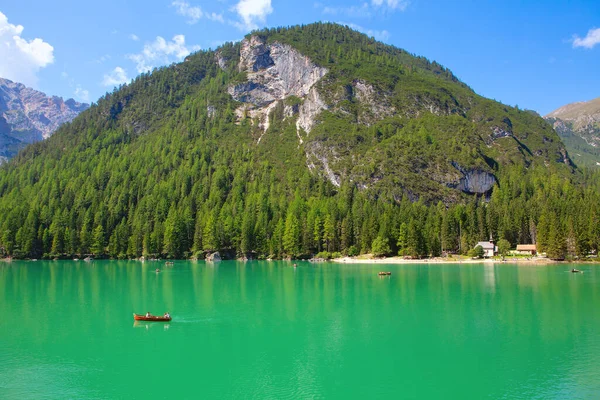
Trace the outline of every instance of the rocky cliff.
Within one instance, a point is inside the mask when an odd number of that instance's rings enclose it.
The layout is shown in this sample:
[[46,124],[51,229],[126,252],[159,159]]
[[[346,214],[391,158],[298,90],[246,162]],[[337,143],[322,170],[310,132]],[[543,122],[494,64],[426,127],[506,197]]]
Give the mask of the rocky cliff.
[[[158,174],[176,171],[184,193],[197,184],[207,189],[211,199],[221,198],[219,194],[236,170],[253,171],[249,181],[262,185],[265,179],[272,179],[272,188],[285,182],[297,189],[299,180],[321,183],[333,191],[354,188],[376,198],[450,204],[465,201],[471,196],[487,195],[514,169],[525,175],[534,170],[570,178],[577,172],[556,132],[540,116],[480,97],[444,67],[336,24],[314,24],[307,26],[253,32],[238,43],[226,43],[217,50],[191,54],[182,62],[136,78],[132,83],[105,97],[70,124],[63,125],[58,134],[27,149],[23,162],[39,155],[76,160],[84,153],[91,164],[102,150],[107,147],[110,172],[100,175],[89,193],[106,187],[108,178],[121,168]],[[207,164],[191,168],[185,163],[176,162],[180,158]],[[24,119],[22,133],[36,126]],[[215,175],[216,165],[225,165],[236,163]],[[163,158],[169,162],[159,168],[153,164]],[[15,145],[13,136],[5,139]],[[215,178],[214,188],[208,182]],[[38,128],[38,138],[44,137]]]
[[575,161],[588,166],[593,165],[600,166],[600,98],[589,101],[573,103],[563,106],[544,117],[547,121],[551,123],[556,131],[566,144],[570,154],[573,156]]
[[291,97],[301,100],[304,104],[300,107],[295,108],[291,104],[286,110],[286,115],[299,114],[297,128],[310,132],[316,116],[325,106],[319,97],[314,85],[321,80],[328,70],[314,64],[308,57],[304,56],[290,46],[276,42],[268,45],[259,36],[252,36],[242,41],[240,52],[239,71],[247,73],[247,81],[230,87],[229,92],[235,100],[244,103],[235,111],[240,119],[246,116],[258,121],[260,127],[266,131],[269,126],[269,115],[278,104]]
[[65,100],[55,96],[49,97],[43,93],[6,79],[0,78],[0,163],[14,156],[20,149],[29,144],[48,138],[62,124],[70,121],[81,112],[88,108],[89,104],[79,103],[72,99]]
[[[253,34],[243,39],[236,51],[215,53],[214,64],[222,70],[230,69],[240,77],[228,86],[228,93],[236,103],[235,112],[237,125],[249,124],[258,131],[254,137],[259,146],[275,122],[279,130],[287,124],[294,124],[297,138],[295,145],[303,154],[307,168],[339,188],[343,182],[351,182],[361,189],[391,192],[392,197],[399,199],[404,195],[414,200],[424,197],[453,201],[463,194],[488,194],[499,179],[495,176],[502,164],[549,165],[556,162],[572,167],[568,154],[554,133],[539,117],[512,109],[479,97],[459,83],[450,72],[431,64],[407,67],[397,60],[405,56],[399,51],[394,69],[386,65],[384,52],[343,64],[328,50],[323,58],[309,46],[296,47],[284,37]],[[545,132],[541,135],[530,133],[539,126]]]

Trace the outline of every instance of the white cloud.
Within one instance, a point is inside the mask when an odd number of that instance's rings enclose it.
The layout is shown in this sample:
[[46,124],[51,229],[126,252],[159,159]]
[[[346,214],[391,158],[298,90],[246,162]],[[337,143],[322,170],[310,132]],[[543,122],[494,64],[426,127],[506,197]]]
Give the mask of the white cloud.
[[111,59],[111,56],[108,54],[106,54],[97,59],[92,61],[93,63],[100,64],[105,62],[106,61]]
[[383,41],[388,40],[390,36],[390,33],[386,30],[380,30],[382,31],[368,29],[358,25],[351,23],[337,22],[341,25],[345,25],[353,29],[366,34],[369,36],[373,37],[378,40]]
[[397,10],[404,11],[407,7],[409,5],[409,1],[407,0],[372,0],[371,2],[374,6],[378,7],[385,6],[390,9],[393,10]]
[[103,85],[108,87],[112,86],[112,87],[120,85],[125,83],[129,80],[127,76],[126,71],[121,67],[116,67],[114,70],[107,74],[105,74],[102,83]]
[[579,36],[575,36],[573,42],[573,47],[575,48],[580,47],[584,47],[590,49],[594,48],[598,44],[600,44],[600,28],[593,28],[588,31],[587,37],[581,38],[577,37]]
[[24,27],[20,25],[14,25],[9,23],[7,17],[0,11],[0,76],[4,78],[16,81],[29,86],[35,87],[38,81],[37,74],[39,70],[54,62],[53,47],[39,38],[28,40],[21,37]]
[[205,18],[210,20],[219,22],[223,23],[225,18],[220,14],[214,13],[209,13],[203,12],[199,6],[191,6],[188,2],[180,0],[175,0],[170,5],[176,8],[176,13],[180,15],[188,18],[188,24],[194,24],[198,22],[201,18]]
[[89,91],[84,89],[79,85],[77,85],[76,89],[75,87],[74,95],[76,99],[87,103],[89,102]]
[[409,0],[371,0],[371,2],[363,2],[357,5],[341,6],[336,7],[328,6],[318,2],[314,3],[314,8],[320,8],[323,14],[334,15],[343,15],[355,18],[370,18],[378,13],[389,11],[403,11],[409,6]]
[[351,17],[370,17],[372,14],[368,3],[364,3],[360,6],[336,7],[323,6],[322,13],[330,15],[338,15],[342,14]]
[[134,41],[138,41],[139,39],[139,37],[135,34],[131,34],[130,33],[129,38]]
[[274,11],[271,5],[271,0],[240,0],[234,7],[234,9],[242,20],[242,22],[235,25],[242,30],[246,29],[247,30],[257,29],[259,23],[264,24],[266,21],[266,17]]
[[179,1],[175,0],[177,1],[173,1],[171,5],[177,9],[177,14],[188,17],[188,23],[193,24],[197,22],[202,18],[203,13],[200,7],[195,6],[193,7],[188,3],[184,1]]
[[74,79],[69,76],[68,72],[65,70],[61,72],[61,79],[67,81],[68,88],[74,88],[73,94],[75,99],[84,102],[89,103],[89,91],[82,88],[80,84],[76,84]]
[[155,67],[171,63],[175,61],[181,61],[192,52],[200,49],[200,46],[185,46],[185,35],[175,35],[171,41],[167,41],[159,35],[154,42],[145,44],[141,53],[128,55],[127,58],[135,62],[138,73],[151,71]]

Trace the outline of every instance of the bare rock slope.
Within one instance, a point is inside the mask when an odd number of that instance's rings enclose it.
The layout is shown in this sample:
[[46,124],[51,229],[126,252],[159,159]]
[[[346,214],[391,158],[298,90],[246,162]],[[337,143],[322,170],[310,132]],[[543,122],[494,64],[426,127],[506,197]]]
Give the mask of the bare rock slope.
[[[422,91],[424,78],[409,68],[405,73],[389,72],[390,82],[396,82],[394,87],[380,83],[381,77],[352,76],[345,70],[341,72],[330,62],[320,65],[291,45],[259,35],[250,35],[240,43],[238,57],[217,52],[214,61],[221,69],[236,68],[240,77],[228,86],[228,92],[236,103],[237,122],[250,121],[260,133],[258,144],[278,117],[295,124],[299,149],[305,154],[306,167],[339,188],[345,179],[363,189],[372,188],[378,191],[393,187],[394,197],[401,198],[401,192],[416,201],[423,193],[445,192],[440,198],[454,198],[460,193],[487,194],[497,182],[497,159],[504,163],[522,163],[529,167],[537,157],[540,163],[548,164],[552,158],[571,167],[571,162],[564,148],[550,150],[553,140],[549,131],[547,140],[528,134],[529,123],[538,124],[540,119],[522,123],[526,118],[516,111],[479,99],[466,90],[455,96],[444,83],[434,83],[433,89]],[[440,121],[435,123],[424,123],[418,128],[410,127],[409,121]],[[405,149],[415,145],[414,136],[425,138],[413,152]],[[445,153],[444,157],[424,156],[438,151]],[[479,151],[463,149],[474,145],[478,147]],[[375,140],[366,142],[371,133]],[[445,154],[451,149],[455,154]],[[443,141],[455,146],[446,146]],[[518,122],[513,126],[512,118]]]
[[580,165],[597,167],[600,166],[600,97],[590,101],[571,103],[557,109],[544,117],[552,125],[567,147],[570,154],[574,157],[574,161]]
[[315,117],[325,106],[314,86],[329,71],[314,64],[308,57],[304,56],[290,46],[278,43],[267,44],[257,36],[253,36],[248,39],[244,39],[241,45],[239,68],[240,72],[247,72],[247,82],[235,85],[229,88],[229,92],[234,99],[243,103],[237,110],[238,118],[246,115],[258,120],[260,126],[266,131],[269,126],[269,114],[279,103],[293,96],[304,101],[301,107],[295,109],[291,106],[285,111],[289,116],[295,112],[299,114],[297,127],[309,132],[314,122]]
[[600,146],[600,98],[595,99],[587,102],[578,102],[569,104],[558,109],[548,114],[545,118],[551,122],[559,133],[569,130],[584,139],[590,145],[594,147]]
[[72,120],[82,111],[88,108],[88,104],[76,102],[72,99],[65,100],[56,96],[49,97],[43,93],[6,79],[0,78],[0,163],[14,156],[20,149],[29,144],[48,138],[61,125]]

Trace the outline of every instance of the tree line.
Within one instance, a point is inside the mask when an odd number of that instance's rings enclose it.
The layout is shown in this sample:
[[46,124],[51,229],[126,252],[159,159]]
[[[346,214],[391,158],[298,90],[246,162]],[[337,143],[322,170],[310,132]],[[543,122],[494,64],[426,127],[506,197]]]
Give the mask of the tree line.
[[[331,69],[327,84],[334,93],[356,77],[376,77],[381,87],[398,89],[398,110],[409,104],[416,109],[414,118],[398,117],[367,126],[352,122],[353,115],[325,113],[310,137],[346,153],[347,170],[353,169],[354,160],[374,149],[363,175],[388,174],[375,188],[365,189],[343,175],[339,188],[307,166],[307,149],[299,143],[294,118],[279,118],[275,109],[268,133],[263,132],[255,121],[235,116],[236,104],[226,91],[231,83],[243,79],[235,63],[240,45],[226,44],[218,51],[230,64],[223,70],[215,61],[215,52],[200,52],[189,56],[184,62],[145,74],[104,97],[46,141],[31,145],[0,170],[0,255],[21,258],[84,257],[136,258],[141,257],[181,258],[198,257],[215,250],[258,258],[311,257],[320,253],[399,255],[414,257],[436,256],[445,253],[466,253],[478,242],[492,237],[512,244],[535,243],[551,257],[582,256],[598,250],[600,177],[597,172],[575,170],[568,176],[566,166],[550,159],[558,148],[552,129],[539,118],[477,97],[447,69],[333,24],[316,24],[308,26],[264,31],[273,40],[285,39],[315,60]],[[437,183],[424,185],[425,172],[412,168],[414,163],[448,167],[451,157],[467,166],[493,171],[499,181],[489,194],[468,197],[457,192],[451,202],[446,195],[452,190]],[[481,140],[500,122],[505,130],[522,131],[522,138],[494,144]],[[428,93],[427,101],[436,101],[453,115],[441,116],[425,111],[429,104],[416,101],[412,93]],[[415,192],[398,197],[399,180],[406,187],[415,182]],[[471,105],[469,119],[458,111],[457,102]],[[345,100],[347,111],[360,108],[357,102]],[[376,172],[383,164],[388,170]]]

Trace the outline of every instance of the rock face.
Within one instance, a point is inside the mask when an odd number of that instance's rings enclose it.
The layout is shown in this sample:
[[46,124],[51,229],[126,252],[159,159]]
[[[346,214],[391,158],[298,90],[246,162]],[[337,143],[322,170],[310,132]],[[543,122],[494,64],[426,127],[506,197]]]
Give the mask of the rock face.
[[566,105],[543,117],[553,126],[555,130],[564,141],[570,154],[574,157],[574,161],[586,165],[600,165],[600,98],[585,102],[578,102]]
[[[233,80],[228,83],[227,90],[233,101],[237,123],[245,127],[257,146],[273,144],[273,135],[284,137],[287,145],[295,144],[308,169],[336,187],[342,187],[346,183],[376,193],[384,193],[400,201],[404,196],[413,201],[419,200],[450,203],[459,200],[463,194],[487,194],[498,183],[495,174],[505,165],[522,164],[526,169],[535,164],[549,166],[558,163],[574,168],[568,153],[554,131],[537,116],[478,97],[467,88],[454,91],[463,84],[433,63],[422,66],[402,53],[372,48],[359,59],[354,55],[351,61],[346,57],[354,51],[336,36],[339,46],[338,51],[321,51],[299,46],[294,36],[253,33],[234,47],[218,50],[214,56],[215,65],[232,73]],[[298,142],[289,142],[293,129],[294,125]],[[383,60],[394,54],[387,62]],[[373,73],[376,64],[378,73]]]
[[590,145],[594,147],[600,146],[600,98],[585,102],[580,102],[569,104],[558,109],[545,116],[545,119],[552,123],[559,134],[563,134],[571,132],[581,137]]
[[450,163],[461,173],[462,177],[456,182],[449,183],[448,187],[454,188],[466,193],[477,194],[483,194],[490,191],[496,183],[496,179],[494,175],[489,172],[481,170],[467,170],[455,162]]
[[389,95],[377,92],[373,86],[361,80],[356,80],[353,85],[353,95],[359,102],[365,106],[365,111],[358,116],[358,123],[369,125],[373,122],[395,114],[397,110],[389,103]]
[[269,126],[268,116],[278,103],[292,96],[305,101],[298,109],[299,117],[297,127],[309,132],[312,126],[315,116],[325,107],[324,103],[320,100],[318,92],[312,87],[321,80],[328,70],[314,64],[309,58],[304,56],[290,46],[278,43],[267,44],[257,36],[252,36],[248,39],[244,39],[241,44],[239,70],[247,73],[247,82],[241,83],[229,88],[229,94],[236,100],[244,104],[237,109],[238,118],[249,117],[253,119],[258,119],[259,125],[266,131]]
[[88,108],[89,104],[79,103],[72,99],[64,100],[57,96],[49,97],[43,93],[6,79],[0,78],[0,164],[4,160],[11,158],[22,148],[28,144],[48,138],[62,124],[70,121],[81,112]]
[[215,252],[215,253],[208,254],[206,257],[206,261],[211,262],[218,262],[222,261],[222,259],[219,252]]

